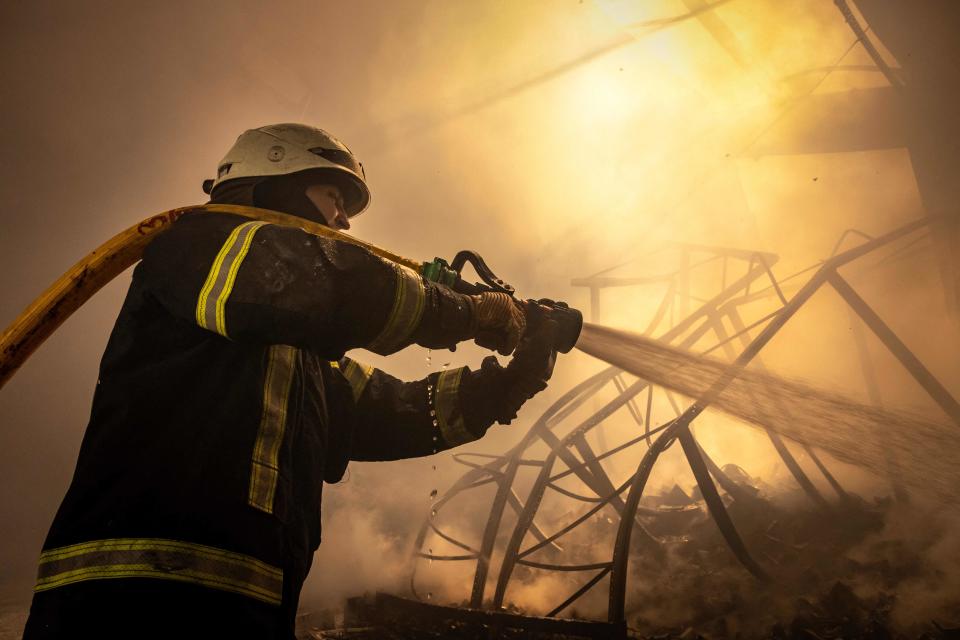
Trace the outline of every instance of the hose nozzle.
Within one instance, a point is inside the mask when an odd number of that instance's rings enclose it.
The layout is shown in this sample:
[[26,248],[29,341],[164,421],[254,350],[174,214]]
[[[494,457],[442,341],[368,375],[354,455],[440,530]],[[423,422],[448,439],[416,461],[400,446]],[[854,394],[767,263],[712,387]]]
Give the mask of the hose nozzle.
[[577,342],[583,325],[583,317],[581,311],[570,307],[564,302],[547,299],[541,299],[534,302],[549,309],[549,318],[555,321],[559,325],[556,346],[559,353],[566,353],[573,349]]

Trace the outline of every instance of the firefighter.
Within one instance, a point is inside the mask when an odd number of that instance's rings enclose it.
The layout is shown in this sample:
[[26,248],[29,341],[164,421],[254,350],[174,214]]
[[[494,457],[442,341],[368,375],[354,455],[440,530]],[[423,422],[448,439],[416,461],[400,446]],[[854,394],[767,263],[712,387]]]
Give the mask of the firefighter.
[[[44,543],[26,637],[235,637],[292,638],[300,590],[320,541],[320,505],[322,482],[339,482],[350,460],[391,460],[428,455],[481,438],[493,422],[510,423],[523,401],[545,387],[555,360],[556,325],[534,305],[524,305],[501,293],[462,295],[379,258],[360,247],[314,236],[300,230],[227,214],[186,214],[149,246],[137,268],[102,359],[91,414],[73,479]],[[218,166],[217,179],[204,183],[212,201],[272,209],[343,229],[371,200],[361,165],[347,147],[323,130],[297,124],[281,124],[245,131]],[[387,355],[412,344],[444,349],[470,339],[513,358],[504,368],[490,355],[476,372],[466,367],[436,373],[407,383],[343,355],[356,347]]]

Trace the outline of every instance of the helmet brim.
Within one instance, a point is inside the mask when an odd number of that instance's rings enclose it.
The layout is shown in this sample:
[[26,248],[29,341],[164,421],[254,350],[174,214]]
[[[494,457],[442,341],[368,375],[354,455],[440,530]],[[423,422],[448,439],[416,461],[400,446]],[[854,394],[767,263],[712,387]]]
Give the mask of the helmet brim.
[[312,168],[297,173],[301,180],[313,184],[332,184],[338,188],[343,196],[345,213],[351,218],[363,212],[369,206],[370,194],[365,183],[357,176],[347,169],[340,169],[332,168]]

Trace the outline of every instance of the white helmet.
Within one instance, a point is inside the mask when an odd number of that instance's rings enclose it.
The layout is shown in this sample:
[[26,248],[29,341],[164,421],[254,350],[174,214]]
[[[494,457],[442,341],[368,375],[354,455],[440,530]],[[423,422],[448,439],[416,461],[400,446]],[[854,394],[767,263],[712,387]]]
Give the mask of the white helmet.
[[357,215],[367,207],[370,197],[362,165],[342,142],[323,130],[302,124],[284,123],[246,130],[218,164],[217,179],[204,182],[204,191],[209,193],[221,183],[238,178],[249,177],[285,175],[311,169],[323,169],[335,172],[348,180],[355,188],[356,194],[343,193],[348,216]]

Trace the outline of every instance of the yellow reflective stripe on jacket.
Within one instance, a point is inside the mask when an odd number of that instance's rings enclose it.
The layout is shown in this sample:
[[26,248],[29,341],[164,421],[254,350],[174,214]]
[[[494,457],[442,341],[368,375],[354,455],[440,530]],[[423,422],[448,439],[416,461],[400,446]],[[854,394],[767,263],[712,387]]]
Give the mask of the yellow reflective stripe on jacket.
[[252,458],[251,473],[249,484],[248,505],[272,514],[278,476],[280,447],[282,443],[287,415],[289,393],[294,375],[295,363],[299,350],[288,345],[272,345],[269,349],[267,366],[264,383],[261,418]]
[[397,350],[415,330],[419,324],[422,316],[425,299],[425,290],[422,277],[407,267],[398,264],[394,264],[397,276],[394,303],[389,317],[382,331],[367,348],[378,353],[390,353]]
[[348,381],[352,389],[354,402],[358,402],[372,376],[374,367],[355,361],[349,358],[344,358],[347,362],[345,366],[341,370],[344,376]]
[[458,368],[454,370],[446,370],[440,373],[436,387],[435,405],[436,417],[443,439],[451,447],[475,440],[475,436],[466,429],[460,409],[458,397],[460,381],[464,368]]
[[227,238],[216,257],[198,297],[196,312],[197,323],[202,327],[228,337],[225,325],[225,305],[232,291],[238,271],[248,252],[256,231],[267,223],[257,221],[252,221],[237,226]]
[[282,599],[283,576],[282,570],[247,555],[198,544],[168,539],[135,539],[125,538],[93,541],[44,551],[41,555],[35,591],[40,592],[87,580],[126,578],[153,578],[191,583],[240,594],[278,606]]

